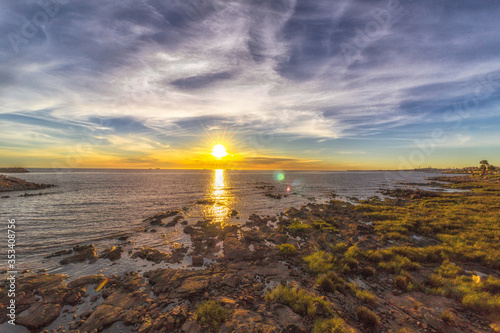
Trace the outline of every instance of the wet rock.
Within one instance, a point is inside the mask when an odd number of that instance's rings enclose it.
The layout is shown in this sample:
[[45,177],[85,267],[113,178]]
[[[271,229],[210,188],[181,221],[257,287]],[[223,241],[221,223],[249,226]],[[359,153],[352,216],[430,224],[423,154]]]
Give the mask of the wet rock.
[[155,215],[151,217],[146,218],[144,221],[144,222],[148,222],[152,225],[162,225],[162,220],[166,218],[180,214],[180,211],[176,210],[170,210]]
[[193,256],[192,259],[192,264],[194,267],[198,267],[203,266],[203,256]]
[[103,258],[108,259],[111,261],[115,261],[121,258],[121,253],[123,252],[123,248],[120,246],[117,247],[115,246],[112,247],[103,251],[103,253],[101,253],[100,258]]
[[67,287],[71,289],[76,288],[83,286],[88,286],[86,285],[94,284],[98,285],[99,284],[105,279],[103,275],[90,275],[92,276],[87,276],[81,277],[75,280],[68,283]]
[[90,263],[95,262],[97,259],[97,255],[93,244],[88,246],[80,247],[76,247],[74,248],[75,252],[77,252],[75,255],[65,258],[59,262],[65,266],[66,264],[82,262],[87,261]]
[[163,261],[168,262],[170,258],[170,254],[159,251],[159,250],[148,247],[143,247],[142,249],[137,252],[134,253],[131,257],[132,259],[137,258],[146,259],[144,260],[152,261],[156,263],[160,263]]
[[47,256],[45,256],[45,258],[49,258],[56,257],[73,253],[73,250],[69,249],[70,250],[64,250],[56,252],[53,253]]
[[20,315],[16,320],[16,324],[21,325],[33,330],[41,328],[46,326],[50,324],[59,316],[61,309],[61,305],[44,302],[37,302],[30,307],[27,312]]
[[178,222],[182,220],[184,218],[181,216],[175,216],[172,221],[166,224],[167,227],[175,226]]
[[93,312],[85,321],[80,330],[83,332],[89,332],[102,327],[106,327],[120,320],[123,313],[127,310],[136,308],[143,304],[147,300],[147,296],[141,292],[135,292],[117,291],[109,296],[103,303],[96,308]]

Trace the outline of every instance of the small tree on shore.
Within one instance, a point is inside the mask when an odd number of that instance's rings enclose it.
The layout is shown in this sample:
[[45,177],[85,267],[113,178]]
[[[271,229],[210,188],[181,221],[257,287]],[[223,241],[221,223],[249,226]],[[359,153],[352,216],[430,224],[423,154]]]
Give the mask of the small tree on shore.
[[480,161],[480,165],[479,169],[481,172],[481,176],[484,176],[487,170],[488,170],[489,164],[487,160],[482,160]]

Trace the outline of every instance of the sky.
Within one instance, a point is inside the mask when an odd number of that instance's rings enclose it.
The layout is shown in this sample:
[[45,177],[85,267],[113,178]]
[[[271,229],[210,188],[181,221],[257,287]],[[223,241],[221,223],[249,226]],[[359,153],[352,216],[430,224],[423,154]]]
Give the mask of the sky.
[[[500,165],[500,2],[496,0],[390,0],[386,1],[364,0],[119,0],[64,0],[20,1],[0,0],[0,166],[83,168],[196,168],[273,169],[337,170],[404,169],[423,167],[460,167],[475,165],[483,158]],[[223,144],[229,154],[219,161],[209,153],[215,144]]]

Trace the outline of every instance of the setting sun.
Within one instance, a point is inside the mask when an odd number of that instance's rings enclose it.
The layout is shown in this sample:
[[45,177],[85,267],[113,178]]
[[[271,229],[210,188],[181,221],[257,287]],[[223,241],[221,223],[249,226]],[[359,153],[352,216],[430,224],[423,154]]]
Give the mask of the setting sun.
[[222,145],[221,144],[217,144],[217,145],[213,147],[212,154],[212,155],[218,159],[220,159],[228,155],[227,151],[226,153],[226,148]]

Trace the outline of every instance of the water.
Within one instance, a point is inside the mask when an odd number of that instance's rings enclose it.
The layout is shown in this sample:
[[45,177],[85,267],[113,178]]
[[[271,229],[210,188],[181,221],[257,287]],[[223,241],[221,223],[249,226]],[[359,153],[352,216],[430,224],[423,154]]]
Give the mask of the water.
[[[169,209],[183,209],[189,224],[193,224],[202,219],[210,219],[218,223],[245,223],[249,215],[255,213],[259,215],[274,215],[292,206],[296,207],[311,202],[324,202],[331,199],[330,192],[336,193],[342,200],[351,197],[365,198],[378,195],[379,188],[405,187],[397,182],[406,181],[418,183],[426,182],[426,178],[441,175],[436,173],[410,172],[284,172],[284,178],[281,182],[275,171],[204,170],[129,170],[67,169],[63,170],[41,169],[30,169],[31,173],[10,175],[33,182],[54,184],[58,187],[37,191],[29,191],[30,194],[44,193],[40,196],[18,197],[25,192],[8,192],[9,198],[0,199],[0,217],[5,226],[8,219],[16,219],[16,246],[18,257],[17,268],[34,270],[42,268],[52,271],[63,271],[58,262],[61,258],[43,259],[54,252],[71,248],[76,245],[93,243],[99,251],[117,243],[117,238],[123,234],[131,235],[135,248],[145,245],[166,249],[171,242],[188,243],[189,239],[182,231],[180,226],[163,229],[157,233],[141,232],[145,227],[150,230],[151,226],[143,221],[147,217]],[[265,196],[266,192],[289,195],[280,199],[276,199]],[[238,212],[237,218],[228,216],[233,209]]]

